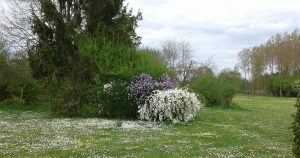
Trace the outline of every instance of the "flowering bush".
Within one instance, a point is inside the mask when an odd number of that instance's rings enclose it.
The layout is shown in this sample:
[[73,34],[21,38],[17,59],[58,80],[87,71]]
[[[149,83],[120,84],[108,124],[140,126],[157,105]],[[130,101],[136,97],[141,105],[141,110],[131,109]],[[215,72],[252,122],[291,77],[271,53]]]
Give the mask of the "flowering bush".
[[151,121],[161,121],[168,120],[174,122],[172,123],[185,122],[189,121],[194,118],[197,112],[200,108],[200,102],[197,98],[196,94],[188,92],[187,89],[181,89],[175,88],[177,89],[162,90],[158,90],[154,92],[155,93],[148,97],[144,105],[140,106],[138,111],[140,119]]
[[129,118],[134,119],[138,117],[138,106],[145,104],[146,98],[150,96],[155,90],[164,89],[170,89],[175,87],[175,85],[167,75],[162,76],[161,80],[156,81],[148,74],[143,73],[135,78],[129,83],[123,80],[113,80],[109,82],[100,83],[99,99],[98,97],[100,107],[101,115],[105,117],[112,118]]
[[164,90],[170,89],[174,89],[176,87],[175,85],[171,80],[169,76],[165,74],[166,75],[163,75],[159,83],[159,89]]
[[150,75],[143,73],[142,74],[132,81],[130,85],[126,89],[128,97],[134,101],[137,105],[141,105],[144,104],[146,97],[150,95],[157,85],[157,83],[152,78]]
[[162,90],[171,89],[175,88],[175,85],[171,80],[168,75],[163,75],[161,79],[158,81],[154,80],[150,75],[143,73],[142,74],[132,81],[130,85],[126,89],[128,97],[134,101],[137,105],[143,105],[145,102],[146,98],[152,94],[154,90]]

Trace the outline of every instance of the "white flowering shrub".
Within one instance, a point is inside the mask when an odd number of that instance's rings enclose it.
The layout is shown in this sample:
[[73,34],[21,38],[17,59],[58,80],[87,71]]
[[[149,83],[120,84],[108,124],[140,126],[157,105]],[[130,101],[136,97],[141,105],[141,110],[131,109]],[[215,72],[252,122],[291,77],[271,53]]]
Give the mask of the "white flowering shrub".
[[200,102],[197,98],[196,94],[194,93],[188,92],[188,90],[187,89],[183,89],[175,88],[176,89],[164,90],[159,90],[155,91],[152,95],[148,97],[144,105],[140,106],[138,111],[140,119],[144,120],[153,121],[171,121],[174,123],[183,123],[192,120],[200,109]]

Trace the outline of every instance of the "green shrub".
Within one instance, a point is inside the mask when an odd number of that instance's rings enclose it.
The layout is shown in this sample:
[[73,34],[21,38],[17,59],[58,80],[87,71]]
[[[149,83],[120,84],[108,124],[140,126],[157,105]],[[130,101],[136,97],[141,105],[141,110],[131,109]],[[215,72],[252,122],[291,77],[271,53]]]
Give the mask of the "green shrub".
[[36,82],[38,81],[32,80],[25,86],[24,91],[24,98],[25,104],[29,105],[30,104],[35,104],[37,102],[37,98],[39,89],[39,84]]
[[31,105],[36,103],[37,101],[38,92],[39,88],[39,84],[35,80],[31,79],[29,79],[21,82],[17,80],[10,82],[8,85],[7,92],[8,90],[9,98],[7,99],[12,98],[17,98],[19,104]]
[[136,119],[137,117],[137,106],[130,100],[126,94],[126,88],[129,84],[125,81],[121,80],[114,80],[108,83],[104,83],[104,82],[100,84],[99,96],[99,100],[101,115],[102,117],[111,118],[116,118],[125,119],[123,118],[130,119]]
[[83,104],[85,105],[81,105],[80,112],[79,116],[81,117],[88,118],[93,117],[95,118],[100,116],[100,109],[98,105],[92,104]]
[[80,116],[80,114],[81,106],[86,104],[87,102],[87,97],[88,91],[87,84],[83,82],[80,83],[72,81],[67,81],[62,84],[61,88],[57,89],[57,92],[54,94],[51,106],[51,112],[55,115],[66,117],[76,117]]
[[292,127],[294,135],[294,139],[293,152],[296,158],[299,158],[300,156],[300,94],[300,81],[295,81],[293,85],[293,90],[298,93],[298,97],[295,107],[296,105],[297,110],[296,115],[294,117],[294,121],[292,125]]
[[192,84],[192,89],[199,94],[204,96],[205,100],[207,106],[222,105],[230,105],[234,96],[238,91],[238,87],[235,84],[225,80],[222,80],[212,75],[209,75],[204,77]]
[[36,102],[38,87],[39,87],[37,81],[33,79],[31,72],[32,72],[28,62],[28,59],[22,54],[14,54],[13,58],[8,58],[10,57],[0,52],[0,102],[1,100],[10,99],[17,100],[19,105],[20,104],[24,105],[22,104],[28,105],[32,104]]

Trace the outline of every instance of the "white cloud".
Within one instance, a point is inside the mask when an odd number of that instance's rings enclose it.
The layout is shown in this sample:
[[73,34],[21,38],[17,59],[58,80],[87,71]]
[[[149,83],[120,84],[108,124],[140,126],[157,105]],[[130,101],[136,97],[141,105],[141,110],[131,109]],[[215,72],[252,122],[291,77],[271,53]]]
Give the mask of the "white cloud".
[[7,8],[7,1],[5,0],[0,0],[0,10],[5,9],[3,8]]
[[204,1],[194,0],[154,0],[150,1],[146,0],[126,0],[135,11],[139,8],[143,13],[144,20],[140,22],[140,27],[137,31],[139,35],[143,37],[142,43],[148,46],[159,47],[160,42],[166,39],[175,39],[179,38],[189,40],[193,47],[193,55],[201,61],[205,60],[213,55],[220,68],[233,67],[236,62],[237,54],[241,49],[259,44],[265,42],[268,38],[276,33],[282,33],[286,31],[291,31],[297,28],[300,23],[300,1],[296,0],[251,0],[246,1],[236,0],[208,0]]

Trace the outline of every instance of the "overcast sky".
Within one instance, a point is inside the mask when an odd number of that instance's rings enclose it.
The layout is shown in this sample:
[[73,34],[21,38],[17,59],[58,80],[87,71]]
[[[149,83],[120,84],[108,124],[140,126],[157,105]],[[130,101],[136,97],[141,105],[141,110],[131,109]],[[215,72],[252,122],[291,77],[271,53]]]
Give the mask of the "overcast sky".
[[[268,38],[276,33],[282,33],[286,31],[290,32],[299,27],[300,23],[300,0],[211,0],[127,0],[129,6],[133,8],[135,12],[139,9],[143,14],[143,18],[137,31],[138,35],[142,37],[142,45],[151,47],[160,48],[161,41],[169,39],[180,39],[189,41],[191,43],[194,57],[201,62],[206,60],[210,57],[213,56],[219,70],[226,67],[233,68],[237,61],[237,55],[240,50],[244,48],[260,44],[266,41]],[[5,0],[0,0],[0,8],[5,6]]]
[[140,26],[137,31],[139,35],[143,37],[142,43],[147,46],[159,48],[162,41],[168,39],[181,39],[190,41],[192,45],[194,57],[200,61],[204,61],[213,56],[219,70],[226,67],[233,68],[237,61],[237,54],[241,49],[263,43],[271,36],[277,33],[289,32],[300,27],[300,0],[208,0],[126,0],[134,10],[141,9],[144,20],[140,22]]

